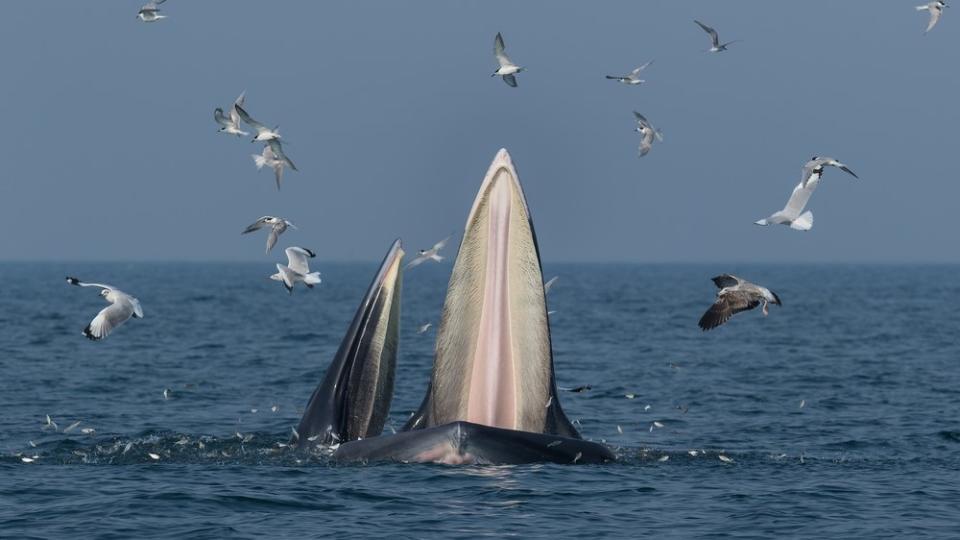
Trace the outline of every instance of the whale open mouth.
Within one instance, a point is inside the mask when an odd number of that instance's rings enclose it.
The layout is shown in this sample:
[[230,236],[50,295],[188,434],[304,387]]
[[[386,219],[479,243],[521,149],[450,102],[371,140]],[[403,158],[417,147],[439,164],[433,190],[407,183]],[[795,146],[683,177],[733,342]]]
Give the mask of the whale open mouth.
[[393,393],[396,357],[398,344],[403,249],[398,239],[392,244],[357,311],[347,332],[322,381],[311,396],[297,430],[297,437],[323,444],[332,444],[380,434],[388,415]]
[[[465,421],[488,426],[539,433],[556,430],[556,423],[569,424],[556,403],[549,326],[537,242],[528,208],[516,171],[506,150],[500,150],[487,172],[469,215],[449,284],[438,333],[431,386],[420,412],[407,426],[412,428],[433,426],[456,421]],[[571,425],[564,433],[574,432]]]

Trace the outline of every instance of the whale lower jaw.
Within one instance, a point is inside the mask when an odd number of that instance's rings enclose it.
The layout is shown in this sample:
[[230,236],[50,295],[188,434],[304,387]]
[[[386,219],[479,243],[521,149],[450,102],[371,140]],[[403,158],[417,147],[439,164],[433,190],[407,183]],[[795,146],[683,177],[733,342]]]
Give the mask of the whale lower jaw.
[[335,461],[349,463],[362,462],[437,463],[451,465],[475,464],[496,465],[547,462],[562,464],[593,464],[614,461],[616,456],[604,445],[580,439],[492,427],[464,421],[456,421],[434,427],[353,441],[340,445],[331,458]]

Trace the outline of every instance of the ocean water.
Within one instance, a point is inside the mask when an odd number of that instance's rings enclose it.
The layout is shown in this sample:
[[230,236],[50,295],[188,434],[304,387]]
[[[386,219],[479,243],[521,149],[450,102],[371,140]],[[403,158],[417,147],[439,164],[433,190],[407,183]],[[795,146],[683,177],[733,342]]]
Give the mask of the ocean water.
[[[589,391],[561,393],[561,401],[586,438],[606,441],[621,459],[609,465],[450,466],[419,464],[337,465],[281,447],[332,356],[375,269],[375,264],[319,264],[325,282],[316,290],[299,289],[291,296],[268,278],[273,264],[0,264],[0,538],[48,538],[517,537],[668,538],[960,538],[960,266],[587,265],[545,264],[545,276],[561,275],[549,297],[558,384],[566,389],[589,384]],[[405,275],[401,348],[391,423],[398,428],[421,401],[429,375],[435,329],[417,336],[418,325],[438,321],[450,265],[423,265]],[[785,303],[764,319],[758,311],[742,314],[718,330],[702,334],[695,324],[714,296],[711,275],[733,272],[775,289]],[[95,290],[69,287],[62,278],[68,274],[115,285],[141,298],[146,318],[129,322],[104,342],[87,342],[80,330],[103,305]],[[44,428],[46,414],[60,426],[57,431]]]

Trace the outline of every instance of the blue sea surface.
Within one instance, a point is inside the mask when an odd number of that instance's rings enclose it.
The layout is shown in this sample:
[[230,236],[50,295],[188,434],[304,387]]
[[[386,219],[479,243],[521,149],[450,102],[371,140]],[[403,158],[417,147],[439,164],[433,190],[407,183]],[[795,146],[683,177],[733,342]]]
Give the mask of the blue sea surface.
[[[376,264],[317,264],[325,282],[311,292],[299,287],[291,296],[269,279],[273,264],[5,263],[0,268],[0,538],[424,538],[429,537],[752,538],[959,538],[960,522],[960,267],[872,265],[545,265],[545,277],[561,276],[548,296],[558,385],[565,389],[589,385],[584,392],[560,391],[563,407],[587,438],[610,445],[621,459],[608,465],[449,466],[425,464],[336,465],[322,454],[305,455],[282,446],[333,355],[374,272]],[[403,285],[401,346],[390,426],[399,428],[424,397],[450,265],[430,264],[407,271]],[[704,334],[695,324],[716,293],[709,277],[729,271],[774,289],[784,301],[765,318],[757,310],[737,316],[728,325]],[[104,304],[94,289],[69,287],[64,275],[112,284],[140,298],[146,318],[129,322],[103,342],[88,342],[80,331]],[[427,321],[435,326],[421,336],[415,331]],[[45,428],[47,414],[60,426]]]

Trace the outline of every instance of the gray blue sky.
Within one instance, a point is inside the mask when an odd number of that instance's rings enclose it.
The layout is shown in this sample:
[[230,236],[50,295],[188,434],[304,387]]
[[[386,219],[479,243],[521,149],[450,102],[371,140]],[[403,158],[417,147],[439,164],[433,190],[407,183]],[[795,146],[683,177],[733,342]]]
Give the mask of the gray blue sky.
[[[461,227],[488,164],[500,146],[511,150],[531,206],[545,261],[959,261],[956,150],[960,87],[960,12],[946,12],[937,28],[925,36],[926,14],[913,11],[918,0],[892,2],[812,0],[769,3],[734,1],[513,2],[417,1],[168,1],[163,7],[169,19],[154,25],[134,20],[140,1],[4,2],[0,26],[2,180],[0,210],[8,223],[0,242],[2,260],[263,260],[263,239],[238,234],[261,214],[285,215],[300,226],[280,241],[312,247],[325,260],[378,260],[393,237],[402,236],[408,248],[425,247]],[[257,172],[250,157],[260,146],[216,133],[212,110],[226,105],[246,89],[248,110],[259,120],[279,124],[300,172],[289,172],[279,194],[268,171]],[[751,224],[783,206],[806,160],[813,154],[835,155],[862,177],[861,182],[831,169],[811,201],[816,226],[808,233]],[[493,35],[503,31],[510,57],[527,68],[516,90],[491,77]],[[636,108],[664,131],[665,141],[640,160],[631,115]],[[718,28],[722,39],[743,39],[724,54],[707,54],[708,38],[693,22],[694,17]],[[644,87],[625,87],[602,77],[626,71],[652,58]]]

